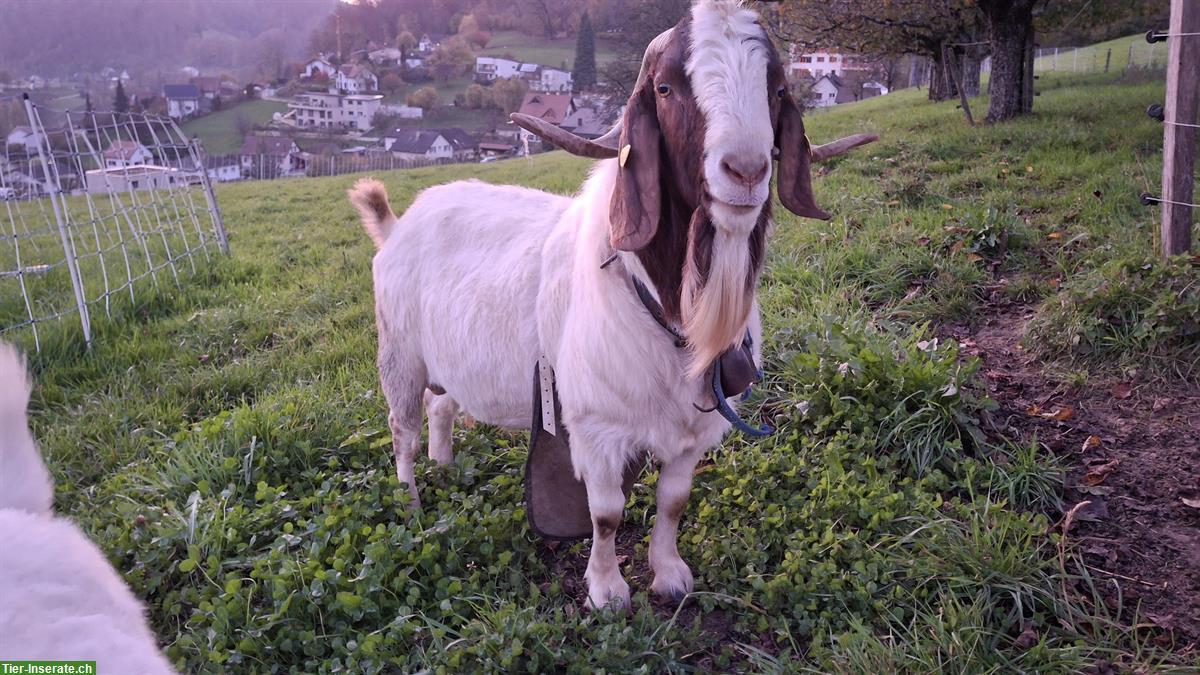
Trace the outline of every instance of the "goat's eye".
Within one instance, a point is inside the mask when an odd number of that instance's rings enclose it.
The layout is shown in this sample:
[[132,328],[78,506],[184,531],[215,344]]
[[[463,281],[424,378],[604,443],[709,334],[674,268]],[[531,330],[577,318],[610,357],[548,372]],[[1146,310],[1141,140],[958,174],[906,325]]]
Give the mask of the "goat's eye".
[[670,84],[662,83],[656,86],[657,93],[661,96],[665,97],[671,94],[671,89]]

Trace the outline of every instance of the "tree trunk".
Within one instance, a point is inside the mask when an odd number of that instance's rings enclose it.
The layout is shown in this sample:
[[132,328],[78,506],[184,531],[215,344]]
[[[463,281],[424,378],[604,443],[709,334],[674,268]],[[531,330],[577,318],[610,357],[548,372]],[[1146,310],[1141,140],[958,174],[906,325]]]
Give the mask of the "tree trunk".
[[1029,48],[1033,38],[1032,12],[1034,0],[980,0],[980,6],[988,22],[992,59],[990,90],[991,96],[989,110],[986,120],[990,122],[1001,122],[1032,111],[1032,84],[1029,63],[1031,52]]
[[947,77],[946,64],[940,48],[931,58],[931,69],[928,93],[929,100],[936,102],[945,101],[957,97],[958,93],[952,78]]

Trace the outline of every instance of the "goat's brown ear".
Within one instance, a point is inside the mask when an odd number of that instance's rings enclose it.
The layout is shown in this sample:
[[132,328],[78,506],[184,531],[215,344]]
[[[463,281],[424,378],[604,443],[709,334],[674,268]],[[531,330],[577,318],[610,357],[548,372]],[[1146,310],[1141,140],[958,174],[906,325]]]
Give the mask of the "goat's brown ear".
[[574,155],[598,159],[612,158],[617,156],[616,142],[620,131],[616,129],[595,140],[584,139],[546,121],[523,113],[512,113],[509,118],[520,127],[536,135],[545,141]]
[[789,210],[799,216],[828,220],[831,216],[817,206],[812,190],[811,168],[812,160],[812,148],[805,134],[801,111],[789,93],[785,93],[781,103],[775,141],[780,153],[779,159],[778,190],[781,203]]
[[618,154],[619,162],[618,177],[610,203],[611,226],[611,244],[616,250],[635,251],[647,246],[657,232],[661,211],[660,158],[661,150],[661,134],[650,78],[645,78],[629,101],[622,122]]

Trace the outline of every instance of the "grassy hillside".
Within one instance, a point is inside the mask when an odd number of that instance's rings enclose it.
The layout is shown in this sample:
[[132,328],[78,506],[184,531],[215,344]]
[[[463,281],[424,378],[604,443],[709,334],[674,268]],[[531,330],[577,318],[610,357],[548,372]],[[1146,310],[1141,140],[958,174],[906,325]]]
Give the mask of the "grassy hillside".
[[[516,31],[498,31],[492,35],[492,39],[486,48],[477,53],[482,56],[502,56],[509,55],[517,60],[555,67],[561,67],[564,63],[567,69],[572,68],[575,56],[575,38],[559,39],[550,39],[532,36]],[[596,43],[596,58],[598,63],[602,63],[615,57],[615,52],[606,40],[598,39]]]
[[239,129],[239,117],[248,120],[251,126],[264,124],[271,120],[274,113],[287,111],[287,105],[276,101],[256,100],[241,103],[211,114],[189,121],[182,125],[184,132],[190,137],[198,138],[206,151],[213,155],[237,153],[241,147],[244,135]]
[[[991,407],[972,361],[952,341],[935,340],[928,322],[971,321],[995,297],[1033,304],[1047,320],[1029,349],[1072,369],[1079,363],[1196,364],[1200,341],[1182,328],[1200,309],[1200,274],[1189,260],[1160,263],[1152,258],[1155,211],[1138,205],[1137,192],[1157,186],[1162,130],[1141,111],[1164,94],[1161,83],[1095,79],[1047,84],[1033,116],[1006,125],[967,129],[953,103],[934,105],[907,91],[813,117],[807,132],[817,142],[850,132],[879,132],[884,141],[832,165],[817,180],[818,199],[836,218],[820,223],[780,214],[762,287],[768,380],[748,409],[781,429],[762,443],[730,437],[699,473],[681,529],[680,550],[696,574],[697,590],[681,608],[649,599],[646,554],[656,474],[635,486],[619,541],[636,608],[630,617],[582,611],[585,544],[547,547],[526,526],[520,485],[527,436],[481,426],[456,430],[454,466],[417,465],[425,511],[409,513],[393,470],[385,407],[377,383],[369,262],[373,251],[343,196],[353,177],[225,185],[218,190],[234,251],[180,292],[165,293],[97,327],[96,347],[88,354],[61,336],[38,358],[33,420],[58,482],[58,507],[79,520],[148,602],[154,626],[183,672],[573,671],[706,670],[857,672],[1061,672],[1196,668],[1196,654],[1175,653],[1159,630],[1127,628],[1136,607],[1100,599],[1107,582],[1080,567],[1076,544],[1059,540],[1064,462],[1035,442],[1008,442],[984,422]],[[464,177],[528,185],[566,194],[576,190],[590,163],[554,152],[534,159],[383,174],[398,211],[423,187]],[[1168,298],[1145,287],[1149,275],[1181,283]],[[1125,318],[1118,326],[1092,320],[1107,304],[1119,307]]]

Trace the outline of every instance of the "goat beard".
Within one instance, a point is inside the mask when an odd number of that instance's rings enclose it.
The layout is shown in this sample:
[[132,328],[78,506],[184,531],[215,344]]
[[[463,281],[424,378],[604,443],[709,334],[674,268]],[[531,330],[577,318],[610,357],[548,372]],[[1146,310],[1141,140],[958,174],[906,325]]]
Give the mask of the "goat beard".
[[[749,316],[754,304],[754,291],[758,275],[758,263],[751,251],[750,237],[733,233],[713,225],[703,204],[694,211],[688,229],[687,253],[682,277],[681,313],[691,355],[688,377],[699,377],[726,351],[744,338]],[[763,217],[768,217],[764,207]]]

